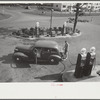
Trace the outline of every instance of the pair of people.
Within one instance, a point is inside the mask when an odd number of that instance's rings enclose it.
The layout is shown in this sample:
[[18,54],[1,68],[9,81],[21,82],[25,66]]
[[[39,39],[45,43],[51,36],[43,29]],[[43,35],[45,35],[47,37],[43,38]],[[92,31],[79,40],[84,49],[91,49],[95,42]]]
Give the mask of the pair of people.
[[97,49],[95,47],[91,47],[89,52],[87,54],[86,49],[87,48],[82,48],[81,51],[80,55],[79,53],[78,56],[76,66],[74,76],[77,78],[79,78],[83,76],[84,75],[85,76],[89,76],[91,74],[92,68],[95,63],[96,55],[95,50]]

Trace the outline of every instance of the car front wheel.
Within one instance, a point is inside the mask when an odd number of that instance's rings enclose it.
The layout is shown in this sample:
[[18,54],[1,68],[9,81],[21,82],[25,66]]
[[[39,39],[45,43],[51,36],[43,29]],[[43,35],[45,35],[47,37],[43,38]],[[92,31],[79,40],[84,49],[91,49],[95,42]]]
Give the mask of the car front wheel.
[[50,58],[49,60],[50,64],[58,64],[59,63],[56,58]]

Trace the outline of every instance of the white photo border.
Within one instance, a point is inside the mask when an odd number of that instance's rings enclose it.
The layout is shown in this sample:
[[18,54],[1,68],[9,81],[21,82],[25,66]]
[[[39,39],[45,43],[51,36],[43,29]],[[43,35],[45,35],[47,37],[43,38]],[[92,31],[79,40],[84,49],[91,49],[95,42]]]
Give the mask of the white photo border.
[[[100,87],[100,82],[67,82],[69,83],[65,82],[56,82],[58,83],[50,82],[30,82],[32,83],[28,82],[24,83],[25,82],[15,82],[13,83],[0,83],[0,99],[100,99],[100,91],[99,93]],[[56,3],[54,2],[59,3],[67,2],[74,3],[72,2],[78,3],[87,2],[85,3],[89,2],[91,3],[95,2],[99,2],[100,3],[99,1],[0,1],[0,3],[37,3],[41,2],[46,3],[52,3],[50,2]],[[62,84],[62,86],[61,86],[58,84]],[[52,85],[53,84],[55,85]]]

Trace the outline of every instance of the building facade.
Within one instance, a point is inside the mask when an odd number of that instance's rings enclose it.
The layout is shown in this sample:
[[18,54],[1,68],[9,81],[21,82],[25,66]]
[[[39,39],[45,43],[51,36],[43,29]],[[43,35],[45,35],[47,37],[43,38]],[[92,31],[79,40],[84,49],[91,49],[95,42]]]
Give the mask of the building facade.
[[53,6],[54,11],[55,10],[62,11],[66,11],[70,12],[73,11],[73,5],[75,5],[75,3],[54,3]]
[[[76,5],[76,3],[53,3],[53,5],[52,5],[54,10],[61,11],[73,12],[74,11],[74,7],[72,7]],[[84,10],[89,11],[90,11],[90,10],[94,12],[96,11],[100,11],[100,3],[88,3],[83,6],[83,7],[87,8]]]

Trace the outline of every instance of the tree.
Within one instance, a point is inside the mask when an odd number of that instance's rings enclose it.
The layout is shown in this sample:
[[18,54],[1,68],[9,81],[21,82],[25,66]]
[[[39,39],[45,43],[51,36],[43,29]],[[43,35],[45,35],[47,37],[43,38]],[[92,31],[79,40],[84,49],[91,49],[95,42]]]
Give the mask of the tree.
[[80,3],[78,3],[74,6],[75,10],[74,9],[75,13],[75,17],[73,29],[73,33],[75,33],[75,31],[77,23],[78,17],[80,13],[81,11],[81,14],[86,7],[82,7],[85,5],[87,5],[87,3],[82,3],[84,4]]
[[93,13],[94,5],[93,7],[91,2],[91,6],[89,10],[89,14],[90,16],[92,11]]

